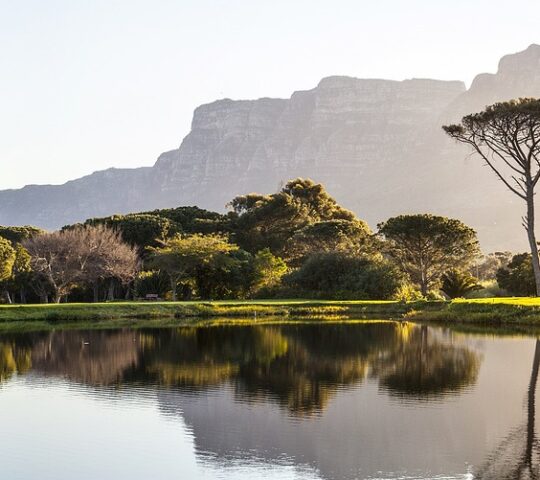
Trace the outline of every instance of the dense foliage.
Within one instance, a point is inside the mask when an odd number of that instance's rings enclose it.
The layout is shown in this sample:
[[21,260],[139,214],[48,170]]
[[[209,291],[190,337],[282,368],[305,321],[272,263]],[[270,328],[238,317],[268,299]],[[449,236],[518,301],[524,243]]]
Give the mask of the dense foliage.
[[329,195],[321,184],[317,184],[310,180],[298,178],[289,182],[277,193],[269,195],[252,194],[236,197],[229,203],[233,210],[231,228],[235,242],[242,248],[253,253],[268,247],[275,255],[287,256],[287,248],[289,239],[297,232],[305,227],[321,222],[332,220],[358,221],[352,212],[343,208]]
[[4,281],[10,277],[12,273],[12,269],[15,261],[16,254],[14,249],[9,241],[1,237],[0,238],[0,281]]
[[178,236],[163,242],[162,246],[150,249],[151,253],[147,263],[151,268],[164,272],[169,279],[173,301],[177,299],[177,289],[180,282],[184,287],[191,283],[198,283],[201,288],[201,276],[205,276],[201,272],[208,274],[209,270],[217,271],[222,274],[231,270],[238,261],[230,254],[238,250],[238,246],[229,243],[226,238],[218,235],[204,235],[197,234],[188,236]]
[[497,281],[500,287],[506,290],[511,294],[518,296],[526,296],[535,295],[536,291],[535,281],[532,264],[531,254],[527,253],[522,253],[513,256],[511,260],[506,267],[500,268],[497,272]]
[[14,244],[20,243],[25,240],[39,234],[44,233],[44,231],[36,227],[28,226],[0,226],[0,236]]
[[[90,219],[86,221],[84,225],[105,225],[119,231],[123,239],[132,245],[143,249],[147,247],[157,247],[163,241],[179,234],[191,234],[198,233],[203,234],[222,233],[228,231],[228,218],[221,214],[194,207],[179,207],[172,209],[164,209],[145,212]],[[72,226],[68,226],[64,229],[74,228]]]
[[389,299],[396,295],[406,279],[395,265],[381,258],[352,256],[342,252],[333,252],[331,253],[320,253],[312,256],[297,270],[286,277],[285,281],[292,291],[296,291],[301,296],[312,296],[324,298],[349,299]]

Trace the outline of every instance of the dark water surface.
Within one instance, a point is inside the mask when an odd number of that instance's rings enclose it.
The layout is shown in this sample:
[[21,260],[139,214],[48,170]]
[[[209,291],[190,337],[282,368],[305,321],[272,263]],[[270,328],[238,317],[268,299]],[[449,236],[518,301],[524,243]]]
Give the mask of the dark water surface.
[[184,328],[136,330],[66,331],[0,335],[0,479],[98,480],[121,479],[406,479],[537,478],[539,461],[535,399],[540,351],[535,337],[466,334],[446,329],[410,324],[385,323]]

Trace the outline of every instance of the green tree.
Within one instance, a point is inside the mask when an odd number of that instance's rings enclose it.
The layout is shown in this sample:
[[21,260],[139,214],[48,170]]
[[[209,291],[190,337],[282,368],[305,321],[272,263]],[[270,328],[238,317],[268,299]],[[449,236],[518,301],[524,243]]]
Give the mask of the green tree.
[[513,256],[507,267],[500,268],[497,272],[496,276],[499,286],[514,295],[523,296],[528,296],[535,295],[536,291],[536,287],[531,255],[528,253],[521,253]]
[[423,295],[427,295],[428,291],[438,284],[443,273],[453,268],[467,268],[479,253],[478,241],[475,231],[458,220],[427,214],[403,215],[391,218],[385,222],[378,225],[379,233],[386,241],[385,247],[389,254],[401,267],[404,272],[408,274],[412,282],[418,285]]
[[148,260],[148,265],[152,268],[165,272],[169,278],[172,294],[173,301],[177,301],[177,286],[180,281],[194,280],[196,268],[209,263],[218,255],[228,253],[237,250],[239,246],[229,243],[225,237],[218,235],[206,235],[194,234],[196,235],[178,236],[164,241],[162,247],[155,247],[150,249],[150,256]]
[[345,252],[354,255],[366,252],[371,249],[372,238],[369,226],[363,221],[357,219],[351,220],[337,219],[335,220],[327,220],[308,225],[298,231],[289,239],[287,247],[288,259],[291,259],[295,263],[301,263],[303,259],[316,253],[321,253],[337,251]]
[[0,281],[5,281],[12,275],[12,271],[13,265],[15,261],[16,253],[14,249],[9,241],[5,239],[0,237]]
[[526,203],[526,213],[523,223],[528,238],[536,287],[536,296],[540,295],[540,262],[535,230],[535,206],[534,201],[535,189],[540,179],[540,99],[520,99],[495,104],[487,107],[484,111],[463,117],[461,124],[444,126],[444,131],[452,138],[471,147],[474,152],[483,160],[510,191]]
[[449,298],[460,298],[471,292],[482,288],[478,283],[477,279],[475,278],[467,272],[452,269],[442,275],[442,285],[441,289]]
[[247,296],[253,281],[254,270],[253,269],[253,256],[244,250],[238,249],[232,251],[220,253],[212,257],[209,261],[201,263],[194,271],[194,282],[198,295],[202,298],[220,299],[227,298],[243,298]]
[[263,289],[272,289],[279,285],[283,276],[287,273],[288,269],[287,265],[284,260],[279,257],[275,256],[271,253],[270,249],[267,248],[260,251],[255,255],[253,263],[254,271],[252,290],[255,293]]
[[232,200],[229,205],[233,210],[231,218],[231,227],[235,241],[242,248],[253,253],[268,247],[275,255],[283,255],[286,250],[288,240],[299,230],[311,224],[323,221],[340,219],[352,221],[356,220],[355,215],[350,211],[343,208],[329,195],[321,184],[316,184],[312,180],[299,178],[290,181],[277,193],[270,195],[251,194],[237,197]]
[[170,220],[179,230],[185,234],[193,234],[197,233],[204,234],[226,234],[229,230],[229,220],[227,216],[216,212],[210,211],[193,206],[186,206],[168,209],[161,209],[148,212],[142,214],[156,216]]
[[104,218],[87,220],[84,224],[93,226],[104,225],[118,231],[121,235],[123,240],[133,246],[137,246],[144,254],[144,248],[152,246],[154,247],[159,246],[160,242],[175,234],[180,233],[180,230],[169,219],[161,217],[157,215],[145,214],[129,214],[127,215],[116,215]]
[[0,237],[0,285],[2,285],[7,301],[11,303],[11,299],[8,292],[6,288],[6,281],[12,276],[12,271],[16,256],[16,253],[10,242],[2,237]]
[[15,258],[12,270],[12,274],[7,282],[8,290],[14,292],[13,297],[15,297],[15,293],[19,294],[20,303],[26,303],[26,293],[29,285],[32,280],[31,258],[29,253],[20,243],[15,246]]
[[0,237],[2,237],[9,241],[14,245],[34,236],[45,232],[43,230],[36,227],[28,226],[0,226]]

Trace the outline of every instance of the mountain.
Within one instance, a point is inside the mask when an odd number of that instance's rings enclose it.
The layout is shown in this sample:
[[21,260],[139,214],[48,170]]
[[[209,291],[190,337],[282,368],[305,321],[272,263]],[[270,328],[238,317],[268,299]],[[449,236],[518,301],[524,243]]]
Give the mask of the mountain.
[[495,74],[479,74],[467,91],[463,82],[420,79],[397,81],[336,76],[325,78],[312,90],[295,92],[289,99],[221,100],[198,107],[194,113],[191,130],[178,149],[161,154],[153,167],[134,169],[110,169],[59,185],[30,185],[21,189],[0,191],[0,225],[31,224],[50,229],[91,217],[191,204],[220,211],[235,195],[256,191],[266,193],[276,191],[284,181],[299,176],[308,177],[323,183],[337,200],[374,226],[391,215],[426,211],[459,217],[477,229],[484,249],[525,249],[525,236],[521,230],[522,206],[466,148],[447,139],[440,128],[442,124],[457,121],[465,114],[476,111],[493,102],[526,96],[540,96],[540,45],[532,45],[524,51],[503,57]]

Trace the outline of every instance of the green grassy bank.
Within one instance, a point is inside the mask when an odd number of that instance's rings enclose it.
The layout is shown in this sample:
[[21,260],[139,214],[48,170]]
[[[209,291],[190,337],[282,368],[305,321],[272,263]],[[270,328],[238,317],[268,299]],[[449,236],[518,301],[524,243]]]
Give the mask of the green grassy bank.
[[271,300],[194,302],[127,302],[32,305],[0,305],[0,328],[16,328],[25,324],[62,326],[73,323],[87,326],[93,324],[105,324],[113,326],[135,325],[144,320],[146,324],[159,326],[183,323],[195,323],[201,320],[208,322],[216,321],[220,318],[243,323],[259,323],[307,320],[340,321],[365,318],[394,319],[407,319],[417,321],[424,321],[481,324],[494,326],[501,325],[540,325],[540,298],[499,298],[495,299],[460,300],[444,302],[346,301],[300,300]]
[[408,303],[389,301],[321,301],[291,300],[187,302],[122,302],[70,304],[24,305],[0,305],[0,322],[43,321],[55,322],[124,319],[155,319],[173,318],[177,319],[197,317],[240,317],[256,319],[262,317],[345,317],[369,315],[378,315],[384,318],[391,316],[399,317],[416,308],[426,308],[437,303],[418,302]]
[[439,308],[432,308],[426,309],[421,307],[410,311],[405,314],[405,318],[409,318],[418,321],[432,321],[445,323],[449,322],[462,324],[467,323],[495,326],[500,325],[540,325],[540,298],[518,297],[506,297],[502,298],[463,300],[455,300],[451,302],[442,302]]

